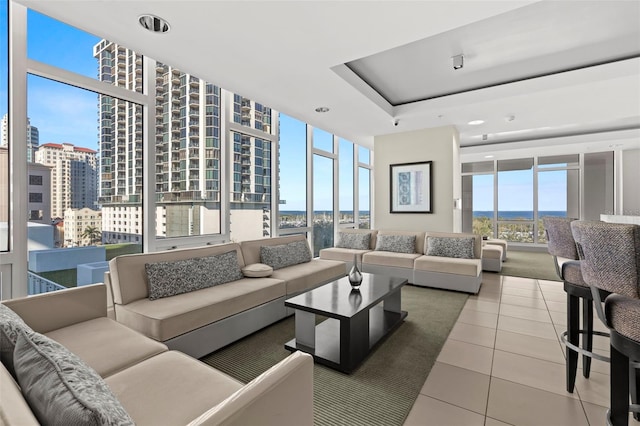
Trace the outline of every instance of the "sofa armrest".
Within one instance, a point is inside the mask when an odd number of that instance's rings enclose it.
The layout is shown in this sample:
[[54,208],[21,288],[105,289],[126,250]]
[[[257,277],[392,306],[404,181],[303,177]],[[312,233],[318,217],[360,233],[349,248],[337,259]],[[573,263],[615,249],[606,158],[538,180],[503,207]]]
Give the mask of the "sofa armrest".
[[313,356],[298,351],[283,360],[250,382],[223,401],[190,423],[189,426],[210,425],[261,425],[265,426],[298,425],[313,425]]
[[37,332],[44,333],[92,319],[106,317],[107,313],[107,299],[106,286],[100,283],[30,296],[9,300],[3,302],[14,311],[32,328]]

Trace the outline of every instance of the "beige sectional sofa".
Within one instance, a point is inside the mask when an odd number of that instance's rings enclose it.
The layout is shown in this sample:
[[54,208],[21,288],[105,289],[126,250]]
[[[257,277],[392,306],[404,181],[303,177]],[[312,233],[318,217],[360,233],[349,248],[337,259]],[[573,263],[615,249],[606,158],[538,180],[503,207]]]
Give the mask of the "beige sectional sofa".
[[[131,422],[122,421],[117,424],[158,425],[281,425],[290,424],[311,425],[313,421],[313,363],[311,355],[296,352],[254,380],[245,385],[191,357],[180,352],[168,350],[166,345],[143,335],[107,317],[105,300],[107,289],[104,283],[1,302],[0,311],[3,362],[0,366],[0,425],[70,424],[69,419],[82,415],[85,420],[76,424],[88,424],[85,418],[94,418],[96,410],[114,411],[105,398],[86,398],[87,391],[107,383],[107,392],[115,396],[115,405],[121,405]],[[55,357],[47,355],[34,371],[29,353],[32,346],[44,354],[49,350],[37,333],[41,333],[63,346]],[[5,350],[8,344],[7,335],[22,321],[34,331],[19,331],[15,350]],[[88,384],[79,386],[76,378],[69,382],[68,373],[75,374],[77,370],[91,370],[96,377]],[[78,357],[71,368],[56,367],[56,356],[65,361]],[[4,359],[10,354],[14,356],[10,362]],[[17,321],[6,313],[19,317]],[[30,386],[30,377],[36,386]]]
[[[423,286],[475,293],[479,291],[482,280],[482,245],[481,236],[473,234],[457,233],[401,231],[397,230],[358,230],[354,229],[340,231],[346,233],[371,233],[369,250],[357,250],[341,247],[326,248],[320,251],[320,259],[328,259],[341,260],[352,263],[354,254],[362,258],[362,271],[406,278],[412,284]],[[435,255],[430,255],[429,238],[436,239],[438,243],[445,242],[448,238],[455,245],[462,239],[473,240],[467,244],[466,258],[452,257],[445,254]],[[415,242],[412,248],[405,247],[397,251],[388,250],[378,243],[396,236],[407,237]],[[340,241],[336,245],[342,245]]]
[[261,246],[282,246],[298,242],[307,243],[304,235],[296,235],[233,243],[228,243],[197,248],[120,256],[110,261],[110,272],[106,274],[105,280],[112,289],[115,319],[119,322],[174,349],[198,358],[208,354],[291,314],[284,306],[285,298],[337,279],[347,274],[344,262],[311,258],[306,262],[277,269],[268,277],[241,277],[233,281],[189,292],[151,300],[149,296],[149,284],[145,265],[167,262],[186,261],[234,252],[240,268],[260,262]]

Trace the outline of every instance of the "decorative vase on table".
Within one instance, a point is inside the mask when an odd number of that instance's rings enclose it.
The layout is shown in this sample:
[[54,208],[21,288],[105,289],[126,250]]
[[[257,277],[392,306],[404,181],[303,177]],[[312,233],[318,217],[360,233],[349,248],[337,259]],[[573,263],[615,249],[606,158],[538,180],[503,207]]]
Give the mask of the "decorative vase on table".
[[359,289],[362,282],[362,274],[359,269],[358,267],[357,260],[357,255],[354,255],[354,260],[353,265],[350,271],[349,270],[348,278],[350,283],[353,288],[353,289],[357,290]]

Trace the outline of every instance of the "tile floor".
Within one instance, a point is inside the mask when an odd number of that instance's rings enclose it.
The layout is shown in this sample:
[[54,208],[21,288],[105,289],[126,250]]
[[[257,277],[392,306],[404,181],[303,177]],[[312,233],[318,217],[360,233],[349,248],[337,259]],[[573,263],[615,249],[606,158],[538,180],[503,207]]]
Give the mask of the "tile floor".
[[[590,379],[583,379],[580,364],[574,394],[565,391],[565,363],[564,346],[560,344],[559,335],[566,330],[566,295],[560,282],[511,277],[484,272],[484,282],[478,295],[470,296],[405,422],[405,426],[421,425],[483,425],[487,426],[510,425],[604,425],[609,392],[608,364],[593,360]],[[608,354],[608,338],[595,336],[593,346]],[[594,329],[606,330],[594,314]],[[630,425],[635,423],[630,415]]]

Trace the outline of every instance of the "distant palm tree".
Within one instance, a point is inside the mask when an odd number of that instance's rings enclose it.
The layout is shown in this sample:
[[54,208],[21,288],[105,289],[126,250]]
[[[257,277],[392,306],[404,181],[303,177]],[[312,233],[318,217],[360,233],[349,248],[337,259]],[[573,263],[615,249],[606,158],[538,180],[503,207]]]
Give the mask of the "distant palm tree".
[[81,235],[82,238],[88,238],[92,246],[95,241],[101,241],[101,239],[102,235],[100,230],[94,226],[87,226]]

